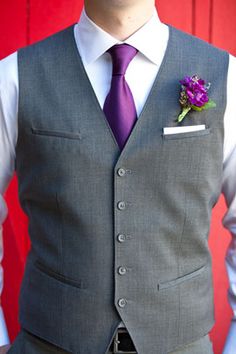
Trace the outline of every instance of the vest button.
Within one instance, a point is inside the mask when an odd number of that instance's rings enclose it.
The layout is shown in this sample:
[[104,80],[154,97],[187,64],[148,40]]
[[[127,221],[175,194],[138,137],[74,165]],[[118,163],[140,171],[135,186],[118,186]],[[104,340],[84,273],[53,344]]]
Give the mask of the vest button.
[[121,275],[125,275],[127,271],[128,270],[124,267],[122,266],[118,268],[118,273]]
[[127,237],[123,234],[119,234],[117,237],[117,238],[120,243],[125,242],[126,238]]
[[122,308],[124,308],[126,306],[127,302],[127,300],[123,298],[122,298],[118,300],[118,306]]
[[119,210],[125,210],[126,206],[125,202],[123,201],[119,201],[121,202],[118,202],[117,206]]
[[124,168],[119,168],[117,171],[118,175],[121,177],[125,176],[126,172]]

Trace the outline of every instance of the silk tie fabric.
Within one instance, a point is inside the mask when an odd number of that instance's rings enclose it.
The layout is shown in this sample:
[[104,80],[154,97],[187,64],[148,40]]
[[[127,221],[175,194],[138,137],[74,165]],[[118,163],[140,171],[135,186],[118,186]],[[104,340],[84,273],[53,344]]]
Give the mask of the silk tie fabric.
[[112,56],[113,69],[112,74],[111,87],[105,101],[103,110],[118,144],[121,150],[123,148],[132,130],[137,119],[137,115],[134,100],[130,89],[125,79],[125,74],[129,64],[138,51],[133,47],[127,44],[122,44],[111,47],[107,52]]

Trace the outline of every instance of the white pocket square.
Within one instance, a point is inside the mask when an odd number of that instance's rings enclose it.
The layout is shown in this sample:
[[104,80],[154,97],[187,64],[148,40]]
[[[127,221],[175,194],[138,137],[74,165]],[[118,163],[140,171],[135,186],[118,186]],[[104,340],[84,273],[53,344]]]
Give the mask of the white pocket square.
[[203,125],[199,125],[187,126],[169,127],[164,127],[163,130],[163,135],[177,134],[182,133],[193,132],[207,129],[205,124]]

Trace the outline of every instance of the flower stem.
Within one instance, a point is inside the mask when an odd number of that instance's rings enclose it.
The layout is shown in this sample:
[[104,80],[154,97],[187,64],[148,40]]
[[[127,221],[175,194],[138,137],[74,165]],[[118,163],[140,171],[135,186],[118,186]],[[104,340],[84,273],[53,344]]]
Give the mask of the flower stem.
[[191,109],[191,107],[187,107],[183,108],[183,109],[181,113],[178,117],[177,122],[181,122],[187,114]]

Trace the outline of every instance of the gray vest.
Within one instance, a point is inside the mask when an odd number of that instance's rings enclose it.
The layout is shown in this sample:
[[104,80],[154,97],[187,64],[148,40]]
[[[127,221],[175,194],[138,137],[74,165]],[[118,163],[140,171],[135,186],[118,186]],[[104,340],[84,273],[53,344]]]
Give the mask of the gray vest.
[[[226,88],[229,54],[170,26],[170,35],[167,50],[148,99],[124,149],[120,151],[94,93],[79,56],[73,34],[73,25],[39,42],[19,50],[18,56],[20,93],[19,100],[19,134],[16,150],[16,170],[19,181],[19,193],[21,206],[29,218],[29,231],[32,247],[28,256],[20,297],[20,322],[22,327],[69,352],[80,354],[104,354],[120,321],[124,321],[139,354],[164,354],[197,339],[210,331],[214,323],[211,258],[208,246],[208,235],[212,208],[217,201],[221,191],[223,148],[223,119],[226,103]],[[163,127],[176,126],[176,119],[180,111],[179,99],[180,87],[179,80],[185,76],[196,74],[212,84],[209,94],[217,104],[216,108],[200,112],[191,111],[181,125],[207,124],[206,130],[163,137]]]

